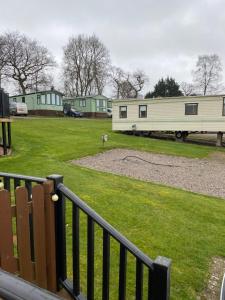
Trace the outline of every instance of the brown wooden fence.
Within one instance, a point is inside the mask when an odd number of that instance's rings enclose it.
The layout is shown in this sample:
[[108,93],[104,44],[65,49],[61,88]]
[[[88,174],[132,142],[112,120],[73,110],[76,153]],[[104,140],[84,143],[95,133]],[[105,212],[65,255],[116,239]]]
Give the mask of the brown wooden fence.
[[56,269],[55,232],[55,225],[54,204],[52,201],[53,181],[47,181],[42,184],[35,184],[32,188],[31,194],[25,186],[20,186],[15,189],[14,193],[11,193],[7,190],[0,190],[0,267],[5,270],[11,273],[17,274],[24,279],[34,283],[41,287],[49,290],[53,292],[57,291]]

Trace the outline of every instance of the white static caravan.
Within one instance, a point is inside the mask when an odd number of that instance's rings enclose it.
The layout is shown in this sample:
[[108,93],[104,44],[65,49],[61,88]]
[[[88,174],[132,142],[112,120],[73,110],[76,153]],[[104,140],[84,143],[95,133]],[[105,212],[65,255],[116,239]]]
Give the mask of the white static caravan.
[[194,96],[174,97],[164,98],[140,99],[134,99],[114,100],[112,108],[112,129],[116,131],[134,131],[141,132],[164,131],[175,132],[177,138],[183,139],[190,132],[218,132],[222,142],[222,132],[225,132],[225,95],[220,95],[216,96]]

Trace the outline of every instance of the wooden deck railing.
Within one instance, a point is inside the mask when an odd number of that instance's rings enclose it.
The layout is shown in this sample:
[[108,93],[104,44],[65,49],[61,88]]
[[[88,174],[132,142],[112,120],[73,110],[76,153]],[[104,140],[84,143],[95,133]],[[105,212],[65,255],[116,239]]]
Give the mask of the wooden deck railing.
[[[136,271],[134,284],[135,288],[133,298],[137,300],[143,300],[143,285],[147,286],[147,300],[168,300],[170,295],[170,259],[159,257],[153,260],[148,257],[64,185],[62,176],[54,175],[44,178],[31,177],[13,174],[0,173],[0,220],[0,268],[12,273],[17,274],[24,279],[50,291],[55,292],[62,287],[66,289],[74,299],[79,300],[84,299],[95,300],[95,289],[101,290],[103,300],[110,300],[111,250],[111,240],[115,241],[119,247],[120,251],[118,255],[118,300],[126,300],[128,263],[127,258],[128,253],[134,258]],[[80,257],[81,230],[80,217],[81,210],[86,217],[87,253],[86,252],[87,268],[86,272],[87,278],[86,295],[82,294],[80,282],[81,266]],[[98,226],[102,232],[102,271],[102,281],[96,289],[94,268],[95,264],[96,248],[95,229]],[[72,207],[72,235],[66,237],[65,207],[67,201]],[[68,278],[67,271],[67,256],[72,257],[72,278]],[[65,246],[69,238],[73,247],[72,253],[68,253]],[[144,270],[148,271],[148,278],[144,278]]]

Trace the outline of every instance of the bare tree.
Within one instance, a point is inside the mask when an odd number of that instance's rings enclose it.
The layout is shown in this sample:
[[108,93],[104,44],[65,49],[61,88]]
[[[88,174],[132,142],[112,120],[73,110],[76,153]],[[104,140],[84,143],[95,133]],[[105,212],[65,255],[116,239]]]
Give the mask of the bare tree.
[[135,94],[134,98],[137,98],[140,91],[143,89],[145,83],[146,84],[148,81],[148,79],[145,73],[141,70],[137,70],[130,76],[130,80],[129,80],[133,88]]
[[129,75],[127,79],[127,80],[121,82],[120,85],[120,98],[124,99],[129,98],[136,98],[136,92],[132,84],[131,85],[131,81],[129,79]]
[[27,83],[27,88],[28,86],[29,90],[34,91],[36,92],[41,90],[45,90],[52,86],[53,86],[53,76],[47,72],[46,72],[40,71],[42,72],[36,72],[32,78],[30,79],[30,83]]
[[126,80],[126,74],[121,68],[117,67],[113,67],[111,68],[110,77],[111,80],[110,80],[113,90],[114,94],[114,98],[115,96],[118,100],[121,96],[122,86],[122,82],[125,82]]
[[202,55],[198,57],[198,60],[196,64],[196,70],[193,71],[194,78],[194,82],[199,89],[200,93],[204,95],[211,93],[215,93],[220,87],[220,86],[222,75],[221,76],[222,70],[222,64],[220,59],[218,55],[214,54],[212,55]]
[[5,68],[4,73],[7,77],[13,79],[17,84],[20,91],[25,94],[29,91],[38,90],[39,86],[39,80],[36,78],[42,78],[42,82],[45,77],[47,70],[55,65],[54,60],[48,49],[40,45],[36,40],[32,40],[24,35],[17,32],[11,32],[4,35],[5,45],[5,52],[7,55],[6,64]]
[[94,94],[101,94],[105,86],[109,70],[110,60],[108,51],[101,41],[94,35],[90,36],[78,35],[79,36],[70,38],[68,43],[64,49],[64,66],[63,64],[64,82],[65,94],[71,96],[84,96]]
[[143,89],[144,85],[148,80],[148,79],[144,72],[140,70],[135,71],[131,74],[124,71],[120,68],[116,67],[113,67],[111,73],[111,82],[114,92],[114,96],[119,99],[120,98],[137,98],[139,94],[139,92]]
[[182,82],[180,85],[181,91],[183,92],[184,96],[189,96],[195,94],[195,87],[192,83]]

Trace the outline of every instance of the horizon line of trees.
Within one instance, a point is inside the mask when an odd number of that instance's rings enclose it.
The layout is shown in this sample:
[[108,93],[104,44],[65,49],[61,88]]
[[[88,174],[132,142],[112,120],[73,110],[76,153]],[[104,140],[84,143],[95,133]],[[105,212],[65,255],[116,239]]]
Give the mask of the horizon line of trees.
[[[143,70],[139,69],[132,72],[128,72],[117,66],[112,66],[109,51],[101,41],[95,34],[87,36],[81,34],[76,36],[70,37],[67,43],[63,48],[63,61],[60,67],[61,73],[61,77],[64,87],[64,93],[68,96],[83,96],[97,94],[102,94],[106,86],[111,86],[113,97],[120,99],[127,98],[138,98],[144,87],[149,83],[149,79]],[[0,88],[4,82],[15,85],[18,92],[25,94],[29,92],[40,91],[49,88],[53,85],[53,75],[57,65],[53,56],[49,50],[37,41],[18,32],[7,32],[0,35]],[[196,64],[195,69],[192,71],[193,81],[189,83],[184,81],[180,84],[173,78],[168,76],[159,80],[154,87],[153,91],[148,92],[144,98],[166,97],[187,95],[206,95],[224,91],[224,87],[222,83],[222,74],[223,70],[221,60],[217,54],[211,54],[209,55],[199,55]]]

